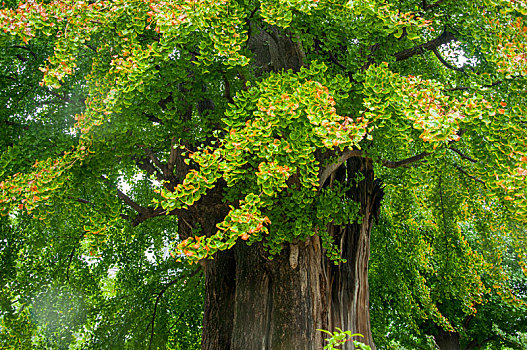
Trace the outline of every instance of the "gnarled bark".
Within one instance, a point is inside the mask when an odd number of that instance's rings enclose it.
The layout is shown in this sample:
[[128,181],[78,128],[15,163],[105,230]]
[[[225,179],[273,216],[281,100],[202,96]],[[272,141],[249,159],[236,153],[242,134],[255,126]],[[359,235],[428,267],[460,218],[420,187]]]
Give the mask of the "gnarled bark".
[[[336,174],[343,181],[356,178],[357,171],[365,177],[348,192],[349,197],[361,203],[359,222],[342,227],[329,227],[340,246],[347,262],[336,265],[327,258],[316,235],[304,242],[289,245],[280,255],[271,260],[260,244],[249,246],[238,244],[232,252],[222,253],[206,263],[206,303],[202,349],[207,350],[227,349],[236,350],[256,349],[269,350],[289,349],[302,350],[317,350],[323,348],[325,335],[317,330],[339,328],[363,334],[365,338],[357,338],[374,348],[369,321],[369,305],[368,268],[370,233],[374,215],[383,191],[374,180],[371,161],[363,158],[350,158],[346,165],[347,173]],[[352,343],[348,341],[342,349],[350,350],[354,348]]]

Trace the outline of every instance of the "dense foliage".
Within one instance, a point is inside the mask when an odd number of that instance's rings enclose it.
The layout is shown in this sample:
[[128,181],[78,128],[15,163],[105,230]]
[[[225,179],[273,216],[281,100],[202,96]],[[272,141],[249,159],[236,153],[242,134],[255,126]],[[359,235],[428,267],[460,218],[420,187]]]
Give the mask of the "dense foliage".
[[[335,171],[352,158],[368,159],[385,187],[381,215],[372,234],[372,324],[380,345],[423,346],[443,332],[460,335],[466,347],[493,343],[522,348],[520,331],[526,332],[525,299],[527,196],[524,183],[527,173],[526,77],[527,73],[527,3],[516,0],[455,1],[305,0],[173,0],[55,1],[5,2],[0,12],[0,150],[0,261],[1,311],[0,342],[11,348],[156,348],[189,349],[198,348],[203,275],[194,263],[239,244],[262,242],[271,259],[288,245],[318,235],[326,254],[337,264],[341,262],[339,242],[335,242],[328,225],[345,225],[362,220],[358,215],[360,205],[345,195],[362,177],[350,174],[347,183],[335,181]],[[226,211],[214,232],[204,232],[196,218],[219,206]]]

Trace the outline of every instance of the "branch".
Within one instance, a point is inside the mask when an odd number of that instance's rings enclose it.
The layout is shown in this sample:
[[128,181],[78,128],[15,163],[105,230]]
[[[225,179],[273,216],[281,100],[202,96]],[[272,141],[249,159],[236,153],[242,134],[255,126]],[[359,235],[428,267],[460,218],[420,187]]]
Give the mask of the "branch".
[[140,159],[134,156],[135,157],[132,157],[135,161],[138,168],[145,171],[146,172],[150,175],[154,175],[159,182],[162,183],[164,182],[164,179],[162,175],[160,170],[156,169],[150,161],[150,160],[144,158]]
[[[370,158],[360,150],[345,150],[336,162],[329,165],[325,168],[319,176],[319,191],[331,174],[335,171],[348,159],[352,157],[359,157]],[[427,152],[422,152],[422,153],[412,157],[398,161],[381,160],[381,164],[385,167],[390,168],[396,168],[409,165],[419,161],[431,154]]]
[[163,124],[163,121],[157,117],[151,114],[143,113],[144,116],[150,121],[156,123]]
[[[480,348],[485,344],[492,341],[500,339],[499,338],[499,337],[495,335],[493,335],[489,337],[481,341],[481,342],[477,340],[476,339],[471,341],[465,348],[464,350],[469,350],[477,348]],[[507,341],[510,343],[512,343],[510,341],[506,340]],[[518,345],[514,343],[513,343],[511,344]]]
[[439,37],[423,44],[414,47],[409,49],[404,50],[395,54],[396,61],[401,61],[412,57],[415,55],[424,53],[427,50],[432,50],[438,47],[453,41],[457,40],[455,36],[451,33],[445,30]]
[[176,140],[174,136],[171,141],[171,145],[168,162],[167,163],[167,169],[169,174],[172,175],[177,158],[177,151],[175,145],[176,147]]
[[380,48],[380,44],[378,43],[377,43],[369,47],[370,52],[367,57],[367,61],[364,64],[362,68],[363,71],[366,71],[374,62],[374,55],[376,51]]
[[85,43],[84,45],[88,48],[92,50],[94,53],[98,54],[97,49],[93,46]]
[[132,221],[130,225],[134,227],[137,226],[148,219],[162,215],[166,213],[166,211],[161,208],[159,208],[155,209],[150,207],[148,208],[144,208],[145,210],[144,212],[140,212]]
[[96,206],[93,203],[85,199],[72,197],[70,196],[69,196],[66,198],[79,202],[79,203],[88,204],[94,206]]
[[319,176],[319,185],[318,190],[320,190],[327,180],[331,174],[335,171],[348,159],[352,157],[362,157],[363,155],[362,151],[358,150],[352,150],[346,149],[342,154],[336,162],[329,165],[325,168]]
[[452,65],[443,58],[437,49],[438,48],[433,48],[432,50],[435,55],[444,66],[452,70],[458,71],[460,72],[464,72],[464,68],[457,67]]
[[[119,189],[119,188],[115,187],[115,188],[117,192],[117,196],[122,200],[129,206],[140,214],[146,215],[149,214],[150,208],[146,208],[141,206],[135,202],[128,196]],[[104,182],[109,183],[108,179],[103,175],[99,176]]]
[[182,278],[191,278],[201,271],[201,266],[199,266],[187,276],[181,276],[171,281],[166,285],[165,286],[157,296],[155,301],[153,313],[151,322],[150,325],[146,329],[151,328],[151,332],[150,336],[149,345],[148,349],[150,350],[151,348],[152,343],[154,335],[154,326],[157,309],[159,303],[163,295],[167,290],[170,287],[180,280]]
[[117,188],[116,187],[117,192],[117,196],[122,200],[129,206],[136,211],[141,214],[146,214],[149,212],[148,208],[143,207],[138,204],[135,202],[129,197],[127,195]]
[[69,255],[68,263],[66,273],[66,281],[69,282],[69,275],[70,267],[74,254],[76,250],[76,248],[75,246]]
[[224,96],[229,103],[234,104],[234,101],[231,95],[231,91],[230,84],[226,76],[223,73],[223,79],[225,87],[224,94]]
[[473,163],[477,163],[477,160],[474,159],[464,154],[459,150],[458,149],[453,147],[451,147],[447,148],[453,151],[459,155],[460,157]]
[[423,152],[417,155],[403,160],[397,161],[382,160],[382,165],[388,168],[396,168],[412,164],[413,163],[417,162],[430,155],[431,153],[427,152]]
[[64,95],[64,96],[61,95],[51,89],[47,89],[47,92],[51,95],[55,97],[56,97],[64,102],[69,103],[71,102],[71,99],[68,97]]
[[154,152],[149,148],[145,148],[145,150],[148,156],[155,165],[162,171],[165,176],[165,178],[168,172],[167,166],[160,161],[156,156]]
[[37,56],[29,47],[20,45],[13,45],[12,48],[16,48],[25,50],[29,52],[33,57],[36,61],[37,60]]
[[343,65],[343,64],[338,61],[332,52],[333,51],[329,51],[329,55],[332,62],[334,63],[342,69],[346,71],[348,71],[347,67]]
[[422,3],[422,7],[425,11],[436,7],[440,5],[440,4],[444,2],[444,0],[439,0],[432,4],[427,4],[426,0],[423,0]]
[[455,168],[462,173],[468,177],[472,179],[477,182],[481,183],[481,184],[485,185],[487,184],[483,181],[469,174],[464,170],[460,167],[456,165]]

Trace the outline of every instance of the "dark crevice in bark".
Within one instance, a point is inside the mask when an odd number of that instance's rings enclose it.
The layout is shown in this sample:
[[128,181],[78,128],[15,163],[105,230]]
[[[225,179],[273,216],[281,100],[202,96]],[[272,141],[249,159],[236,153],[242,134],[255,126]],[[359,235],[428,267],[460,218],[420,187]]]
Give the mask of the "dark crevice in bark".
[[[342,256],[347,262],[330,268],[331,291],[330,295],[331,301],[331,329],[339,328],[362,334],[364,338],[359,339],[374,348],[370,326],[369,307],[368,265],[370,250],[370,233],[374,217],[377,213],[382,199],[382,187],[378,181],[374,181],[373,164],[370,159],[359,157],[351,157],[346,162],[346,172],[341,168],[336,174],[335,179],[346,182],[353,181],[359,173],[364,178],[353,186],[348,193],[348,198],[360,203],[359,221],[334,230],[337,233],[334,237],[336,241],[341,242]],[[350,341],[344,345],[343,349],[353,349],[353,345]]]

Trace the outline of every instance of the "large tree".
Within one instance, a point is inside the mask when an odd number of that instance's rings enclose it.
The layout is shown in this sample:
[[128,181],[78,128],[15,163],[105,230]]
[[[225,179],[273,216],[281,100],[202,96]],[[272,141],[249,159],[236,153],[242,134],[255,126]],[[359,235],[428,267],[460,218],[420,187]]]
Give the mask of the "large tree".
[[[145,256],[135,250],[150,244],[175,256],[151,266],[169,275],[179,269],[175,259],[201,263],[205,277],[202,349],[321,349],[323,335],[315,329],[346,329],[363,334],[366,343],[374,347],[370,329],[368,271],[371,229],[383,203],[401,216],[401,225],[416,222],[422,236],[445,243],[443,258],[429,272],[435,284],[466,283],[451,293],[464,292],[463,310],[468,315],[482,299],[478,282],[466,263],[485,260],[463,237],[490,232],[473,229],[479,212],[492,211],[514,223],[508,231],[517,253],[523,259],[521,226],[527,216],[524,180],[527,173],[525,98],[527,67],[526,4],[522,1],[449,1],[211,0],[177,1],[117,0],[7,3],[0,13],[2,52],[2,142],[0,200],[2,214],[8,214],[11,229],[25,220],[80,229],[65,240],[69,254],[60,263],[114,267],[89,260],[90,252],[97,258],[103,251],[130,276],[134,268],[142,276],[143,263],[118,264]],[[436,325],[448,330],[449,324],[432,297],[422,299]],[[37,241],[38,224],[28,224],[34,248],[61,243]],[[156,301],[149,331],[154,334],[158,301],[172,282],[164,283]],[[73,293],[66,289],[57,294],[71,301]],[[139,240],[131,255],[123,242],[134,243]],[[121,242],[119,249],[111,250],[112,242]],[[11,244],[10,262],[17,248]],[[426,245],[426,240],[417,238],[413,242]],[[405,206],[410,195],[418,199]]]

